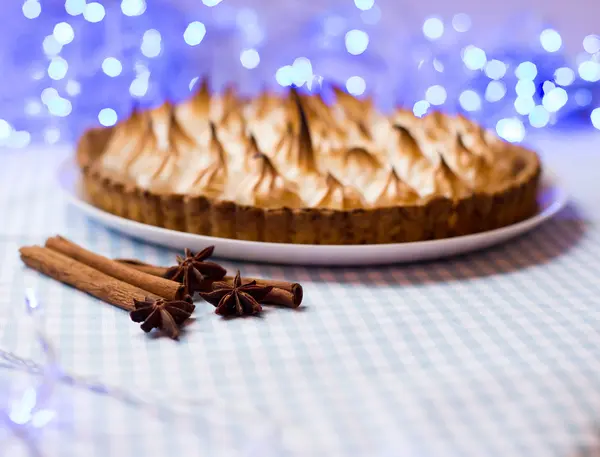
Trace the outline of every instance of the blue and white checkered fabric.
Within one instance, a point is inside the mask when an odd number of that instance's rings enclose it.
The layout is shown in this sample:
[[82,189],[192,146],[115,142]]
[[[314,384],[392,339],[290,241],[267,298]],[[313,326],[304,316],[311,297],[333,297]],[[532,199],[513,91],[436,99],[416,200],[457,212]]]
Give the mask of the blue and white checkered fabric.
[[[544,157],[564,178],[575,203],[563,214],[526,237],[488,251],[435,263],[377,268],[302,268],[224,262],[229,269],[240,266],[246,275],[285,278],[304,284],[306,306],[300,311],[269,309],[262,318],[223,320],[208,306],[197,306],[196,319],[181,342],[146,337],[124,312],[22,268],[17,251],[21,245],[40,243],[49,235],[59,233],[110,257],[135,257],[168,265],[174,252],[133,241],[92,222],[65,204],[55,190],[54,171],[65,151],[0,152],[0,348],[33,358],[34,342],[24,320],[18,319],[25,285],[35,287],[45,305],[44,325],[66,372],[99,380],[124,392],[121,396],[94,394],[64,385],[59,391],[58,425],[50,426],[37,438],[44,456],[158,456],[183,455],[471,457],[596,456],[600,451],[600,205],[597,182],[600,159],[588,136],[578,140],[580,158],[574,159],[573,139],[540,139],[539,144],[557,151]],[[18,443],[9,448],[0,440],[0,456],[19,455]],[[14,375],[0,363],[0,378]],[[137,408],[129,393],[147,405]],[[559,146],[568,144],[563,156]],[[156,406],[170,404],[168,411]]]

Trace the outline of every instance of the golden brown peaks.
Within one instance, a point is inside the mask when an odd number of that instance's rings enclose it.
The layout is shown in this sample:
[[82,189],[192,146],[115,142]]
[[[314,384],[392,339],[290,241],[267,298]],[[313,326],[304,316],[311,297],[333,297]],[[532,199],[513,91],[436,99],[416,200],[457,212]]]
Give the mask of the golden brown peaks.
[[448,165],[444,157],[440,155],[440,161],[435,170],[435,178],[438,191],[443,195],[449,198],[460,198],[470,193],[470,189],[456,174]]
[[189,136],[181,126],[175,115],[175,108],[168,100],[159,107],[149,112],[148,121],[152,132],[157,143],[156,146],[160,149],[168,149],[172,148],[176,154],[179,147],[193,147],[195,144],[194,140]]
[[349,186],[345,186],[336,178],[330,173],[328,173],[325,180],[325,185],[323,190],[312,203],[312,207],[326,208],[330,209],[343,210],[360,208],[364,208],[366,204],[361,194],[355,189]]
[[303,202],[296,192],[291,183],[287,182],[284,177],[280,175],[271,161],[266,155],[259,152],[254,156],[250,165],[250,172],[242,181],[237,190],[236,200],[247,205],[255,205],[266,208],[279,208],[283,207],[296,208],[303,206]]
[[337,102],[339,103],[344,110],[347,116],[355,120],[363,118],[369,114],[372,108],[370,99],[360,100],[346,92],[338,86],[333,85],[333,89],[335,93]]
[[374,202],[375,206],[382,206],[384,207],[397,205],[401,203],[411,203],[416,202],[419,198],[418,194],[404,182],[399,178],[394,168],[392,166],[386,177],[384,184]]
[[347,150],[344,155],[343,162],[345,168],[350,168],[358,174],[366,172],[371,172],[380,167],[379,161],[365,149],[360,147],[355,147]]
[[251,159],[260,154],[262,154],[259,148],[256,140],[253,134],[250,134],[250,136],[246,138],[245,143],[245,154],[246,164]]
[[190,101],[192,107],[195,115],[196,115],[202,118],[198,120],[208,119],[210,110],[210,101],[211,97],[210,95],[208,78],[204,77],[197,92],[194,95]]
[[211,137],[210,140],[210,150],[213,155],[214,159],[225,165],[225,152],[223,147],[218,137],[216,127],[214,123],[210,122]]
[[406,127],[399,125],[394,125],[394,129],[397,131],[399,143],[401,150],[405,150],[407,149],[411,151],[421,151],[415,139],[410,131]]
[[297,164],[302,171],[316,171],[316,165],[313,146],[308,122],[302,102],[296,90],[292,87],[291,94],[296,106],[299,119],[298,149]]

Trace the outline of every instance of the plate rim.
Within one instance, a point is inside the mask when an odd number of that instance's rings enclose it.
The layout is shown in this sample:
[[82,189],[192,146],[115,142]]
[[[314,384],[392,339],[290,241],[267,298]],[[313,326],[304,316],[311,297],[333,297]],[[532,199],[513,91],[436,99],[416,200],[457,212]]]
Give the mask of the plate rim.
[[[439,243],[451,240],[457,242],[466,243],[509,231],[518,231],[522,228],[525,232],[528,226],[532,228],[553,217],[565,207],[569,200],[566,190],[555,173],[544,168],[542,174],[542,186],[546,192],[553,191],[554,197],[548,206],[529,218],[510,225],[482,232],[466,235],[430,240],[396,243],[344,245],[279,243],[258,241],[242,240],[197,234],[169,229],[140,222],[110,213],[95,206],[82,197],[77,186],[80,173],[73,158],[68,158],[62,162],[56,170],[55,177],[62,193],[70,203],[88,213],[96,214],[98,219],[105,218],[111,219],[117,223],[122,224],[126,223],[145,230],[151,230],[165,235],[174,234],[181,237],[189,237],[197,239],[216,240],[220,243],[227,243],[234,247],[260,246],[273,248],[325,250],[330,251],[346,251],[350,249],[355,252],[405,247],[416,248],[427,248]],[[65,186],[65,175],[72,174],[72,186]]]

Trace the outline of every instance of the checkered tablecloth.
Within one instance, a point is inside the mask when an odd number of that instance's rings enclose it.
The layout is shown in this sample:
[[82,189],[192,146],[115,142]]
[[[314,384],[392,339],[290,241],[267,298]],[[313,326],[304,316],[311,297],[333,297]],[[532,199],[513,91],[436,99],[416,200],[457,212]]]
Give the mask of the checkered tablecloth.
[[[448,456],[577,457],[600,455],[600,134],[585,133],[536,138],[535,145],[543,152],[545,163],[559,174],[571,195],[571,205],[557,218],[527,236],[488,251],[434,263],[374,268],[306,268],[224,262],[228,268],[241,267],[246,275],[294,279],[305,285],[305,307],[299,311],[269,309],[262,318],[223,320],[208,306],[197,306],[196,319],[180,342],[146,337],[125,313],[21,267],[18,247],[41,242],[57,232],[108,256],[135,257],[168,265],[174,252],[133,241],[92,222],[64,202],[54,184],[56,166],[69,154],[67,149],[0,150],[0,348],[27,358],[37,358],[29,321],[22,319],[23,289],[34,286],[45,308],[43,327],[57,350],[63,369],[81,381],[63,384],[56,392],[58,416],[25,448],[22,440],[0,441],[0,456],[37,451],[44,456],[151,456],[192,455],[444,457]],[[17,380],[15,371],[0,363],[0,380]]]

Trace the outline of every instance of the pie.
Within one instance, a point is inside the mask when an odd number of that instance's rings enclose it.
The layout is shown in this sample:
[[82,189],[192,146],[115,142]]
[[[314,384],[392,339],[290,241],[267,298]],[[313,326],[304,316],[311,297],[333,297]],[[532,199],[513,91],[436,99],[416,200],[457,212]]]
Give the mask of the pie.
[[337,88],[323,94],[300,94],[295,88],[284,94],[264,92],[253,98],[243,98],[230,89],[220,94],[211,94],[205,82],[191,99],[175,104],[167,102],[155,109],[137,110],[113,127],[89,129],[78,142],[77,157],[87,197],[95,206],[125,218],[170,229],[217,237],[268,242],[311,244],[364,244],[410,242],[464,235],[498,228],[526,219],[536,212],[541,166],[537,154],[521,146],[508,143],[464,117],[433,112],[421,118],[402,108],[390,114],[380,113],[369,99],[360,100]]

